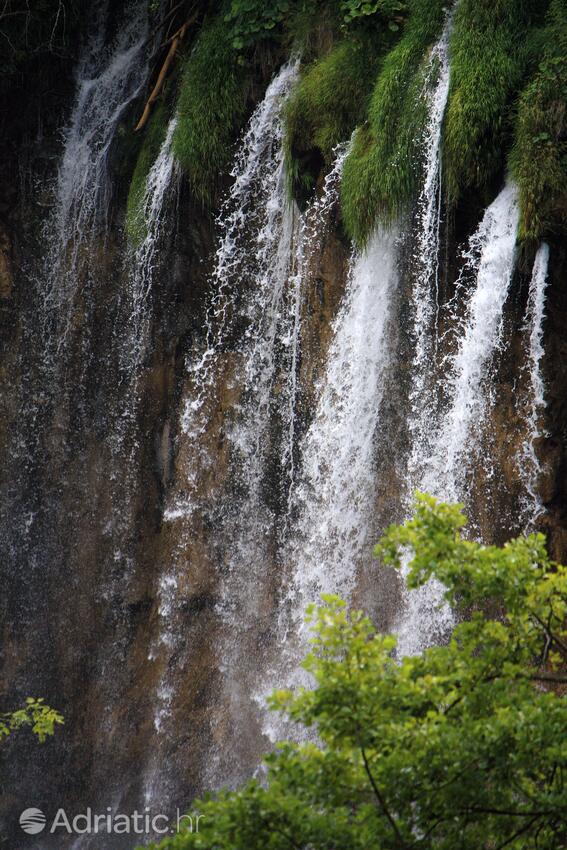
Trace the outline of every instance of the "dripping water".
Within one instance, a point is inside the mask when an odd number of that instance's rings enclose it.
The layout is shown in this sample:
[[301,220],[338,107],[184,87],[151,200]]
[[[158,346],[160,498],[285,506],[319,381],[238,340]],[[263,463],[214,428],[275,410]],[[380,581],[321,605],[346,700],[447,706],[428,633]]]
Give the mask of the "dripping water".
[[414,261],[414,277],[410,301],[413,322],[411,337],[413,352],[409,398],[409,427],[411,447],[408,460],[406,498],[410,498],[423,471],[423,458],[427,455],[431,433],[431,422],[436,413],[436,394],[435,390],[439,293],[439,261],[442,193],[441,178],[441,145],[443,121],[448,97],[450,78],[449,41],[452,19],[448,18],[441,38],[431,52],[426,75],[425,91],[428,113],[423,142],[424,176],[417,203]]
[[105,44],[104,35],[108,9],[103,2],[97,10],[93,38],[87,45],[77,71],[76,96],[69,124],[64,133],[64,147],[56,181],[54,214],[47,224],[46,233],[48,244],[44,290],[45,311],[54,327],[58,348],[62,346],[71,327],[73,302],[81,282],[81,269],[88,257],[88,252],[95,237],[106,232],[112,191],[108,168],[111,148],[118,126],[128,107],[139,93],[147,75],[145,48],[147,40],[147,17],[144,3],[133,3],[125,9],[123,24],[109,50]]
[[355,579],[356,564],[370,546],[369,533],[376,474],[374,456],[380,425],[380,415],[385,373],[390,363],[390,336],[391,304],[397,281],[397,232],[380,230],[374,235],[365,251],[352,258],[344,299],[333,329],[333,336],[314,420],[302,443],[302,473],[294,496],[299,517],[290,556],[295,565],[292,592],[298,596],[295,605],[301,618],[306,603],[313,601],[323,592],[338,592],[348,598]]
[[128,333],[121,332],[125,340],[122,353],[123,368],[130,370],[136,369],[140,364],[147,348],[150,313],[150,299],[165,228],[169,222],[167,212],[174,198],[174,190],[179,174],[172,148],[173,138],[177,124],[177,117],[170,120],[160,151],[148,174],[144,193],[140,206],[140,226],[144,236],[139,245],[126,254],[127,267],[130,271],[125,310]]
[[[448,502],[456,502],[466,498],[467,476],[472,473],[473,459],[490,473],[490,457],[480,455],[480,433],[492,400],[491,385],[495,358],[501,351],[503,340],[503,312],[514,272],[516,237],[519,216],[517,188],[509,182],[486,212],[465,253],[465,274],[473,283],[463,319],[458,323],[456,351],[446,357],[439,380],[445,385],[444,405],[436,421],[431,422],[433,433],[430,452],[422,461],[424,471],[417,488]],[[448,632],[452,624],[452,615],[447,605],[442,601],[443,589],[437,582],[432,582],[422,588],[406,593],[406,603],[397,628],[400,654],[416,654],[434,639]],[[464,286],[457,285],[457,296],[463,296]]]
[[527,530],[533,530],[545,511],[538,486],[542,469],[537,453],[537,443],[544,435],[542,416],[545,406],[545,388],[542,371],[542,362],[544,354],[543,342],[546,296],[550,251],[547,243],[542,243],[537,252],[534,262],[529,289],[526,328],[528,339],[527,364],[528,378],[528,398],[526,418],[526,436],[519,451],[518,466],[521,480],[524,486],[523,511]]

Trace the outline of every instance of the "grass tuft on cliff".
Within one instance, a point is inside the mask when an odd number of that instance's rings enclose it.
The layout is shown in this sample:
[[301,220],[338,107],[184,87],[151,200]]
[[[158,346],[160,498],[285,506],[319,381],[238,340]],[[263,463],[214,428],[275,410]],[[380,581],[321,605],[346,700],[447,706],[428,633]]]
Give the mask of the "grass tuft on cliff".
[[126,206],[125,228],[129,240],[135,244],[141,243],[145,236],[145,226],[143,214],[143,204],[149,172],[158,155],[166,134],[167,126],[168,111],[164,102],[160,102],[153,112],[149,120],[131,179]]
[[426,105],[423,97],[424,67],[429,49],[442,30],[447,5],[446,0],[412,0],[408,19],[401,39],[386,57],[371,97],[367,122],[356,131],[351,152],[345,162],[341,191],[342,213],[347,232],[358,245],[365,245],[378,220],[391,221],[411,203],[420,170],[419,148],[426,116]]
[[192,191],[203,202],[208,203],[212,200],[219,175],[230,161],[234,138],[246,111],[248,70],[233,47],[230,29],[221,14],[203,27],[192,50],[186,57],[182,73],[177,107],[178,123],[173,140],[173,150],[187,178]]
[[450,45],[451,53],[451,84],[445,122],[444,143],[444,162],[446,186],[450,200],[455,201],[468,189],[483,189],[503,170],[506,149],[511,141],[514,113],[514,99],[525,77],[530,57],[530,28],[545,11],[546,3],[539,0],[461,0],[456,8]]
[[521,94],[517,116],[515,140],[510,159],[511,170],[519,186],[521,211],[519,239],[533,241],[565,229],[567,209],[567,7],[562,0],[552,0],[545,33],[543,54],[537,72]]

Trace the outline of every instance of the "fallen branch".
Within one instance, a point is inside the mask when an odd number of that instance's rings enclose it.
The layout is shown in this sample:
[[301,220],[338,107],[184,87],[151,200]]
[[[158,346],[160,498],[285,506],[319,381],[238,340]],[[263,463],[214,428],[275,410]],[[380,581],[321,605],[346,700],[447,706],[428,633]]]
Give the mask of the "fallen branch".
[[135,128],[136,133],[145,126],[151,113],[152,107],[159,96],[167,75],[176,53],[186,33],[188,28],[197,18],[199,12],[195,12],[179,29],[171,38],[170,47],[153,89],[147,101],[140,119]]

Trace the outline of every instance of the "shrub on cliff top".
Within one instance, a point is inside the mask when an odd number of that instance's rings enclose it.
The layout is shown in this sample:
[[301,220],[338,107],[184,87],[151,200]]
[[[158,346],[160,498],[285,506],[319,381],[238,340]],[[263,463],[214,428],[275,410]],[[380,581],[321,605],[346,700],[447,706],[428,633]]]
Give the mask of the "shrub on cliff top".
[[520,189],[520,239],[537,240],[543,236],[564,229],[567,210],[567,6],[560,0],[551,3],[544,41],[543,55],[536,74],[521,95],[517,117],[515,142],[511,156],[511,169]]
[[513,123],[513,100],[525,76],[529,52],[529,28],[540,16],[547,3],[535,0],[462,0],[456,8],[450,45],[451,53],[451,84],[445,124],[444,145],[445,178],[449,197],[454,200],[467,188],[484,188],[503,168],[506,146],[510,142]]
[[412,0],[408,19],[401,39],[385,58],[371,98],[367,123],[356,132],[351,152],[345,162],[341,191],[342,211],[347,231],[358,244],[365,244],[378,219],[387,220],[392,219],[411,202],[419,171],[419,144],[426,115],[425,101],[422,96],[424,80],[423,73],[428,50],[442,30],[447,0]]
[[178,122],[173,141],[173,150],[196,196],[206,202],[211,200],[218,177],[229,163],[235,135],[240,126],[245,113],[248,94],[248,69],[241,62],[232,44],[230,31],[221,14],[203,27],[192,50],[186,58],[181,80],[177,106]]
[[265,760],[267,775],[265,784],[253,779],[237,792],[224,792],[195,804],[201,814],[198,832],[182,832],[161,843],[162,850],[353,850],[481,850],[558,850],[567,846],[567,741],[567,698],[553,689],[566,686],[567,678],[561,671],[567,662],[567,568],[549,562],[541,534],[511,541],[501,548],[464,540],[459,532],[465,521],[458,506],[447,506],[423,496],[418,499],[414,518],[403,526],[390,528],[376,551],[384,561],[399,568],[402,555],[410,551],[409,586],[416,589],[433,576],[445,585],[447,601],[473,611],[469,621],[459,623],[447,645],[427,649],[422,655],[394,660],[395,638],[379,634],[362,612],[348,614],[342,600],[329,596],[322,607],[309,611],[313,629],[312,650],[303,665],[312,677],[313,688],[274,693],[271,706],[316,733],[318,743],[282,743]]

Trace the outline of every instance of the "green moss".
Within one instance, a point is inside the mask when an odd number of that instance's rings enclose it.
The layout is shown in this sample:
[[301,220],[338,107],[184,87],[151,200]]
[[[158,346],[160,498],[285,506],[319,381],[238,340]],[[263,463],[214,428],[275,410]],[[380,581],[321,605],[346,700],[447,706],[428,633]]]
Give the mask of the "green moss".
[[525,76],[529,59],[529,30],[545,5],[541,0],[461,0],[456,9],[450,46],[451,52],[451,84],[445,124],[444,143],[445,178],[449,197],[454,201],[468,188],[484,189],[502,169],[506,147],[510,140],[513,118],[513,99]]
[[177,107],[178,123],[173,140],[173,149],[195,195],[205,202],[212,201],[218,176],[230,161],[232,145],[236,133],[240,126],[246,110],[249,72],[233,47],[230,29],[220,15],[202,29],[192,50],[186,58],[182,75]]
[[564,229],[567,211],[567,8],[564,2],[554,0],[551,5],[545,35],[543,55],[536,74],[521,94],[516,125],[516,135],[510,161],[511,170],[519,185],[521,209],[520,239],[537,240],[543,236]]
[[446,0],[411,0],[410,14],[401,39],[385,59],[371,98],[367,123],[356,132],[351,151],[345,162],[341,191],[342,214],[347,232],[360,246],[367,241],[379,218],[390,221],[410,204],[420,171],[420,142],[426,117],[426,105],[423,97],[424,71],[428,50],[443,28]]
[[354,41],[342,41],[327,55],[309,65],[304,71],[301,79],[287,103],[285,111],[285,149],[287,170],[292,179],[292,194],[297,194],[298,183],[308,184],[312,179],[308,167],[315,151],[328,164],[331,160],[334,147],[349,138],[354,128],[364,118],[379,59],[379,39],[367,37]]
[[143,215],[143,204],[148,174],[158,155],[166,134],[167,124],[167,109],[165,103],[160,102],[153,112],[149,120],[131,179],[127,200],[125,224],[126,232],[130,240],[136,244],[143,240],[145,233],[145,227]]

